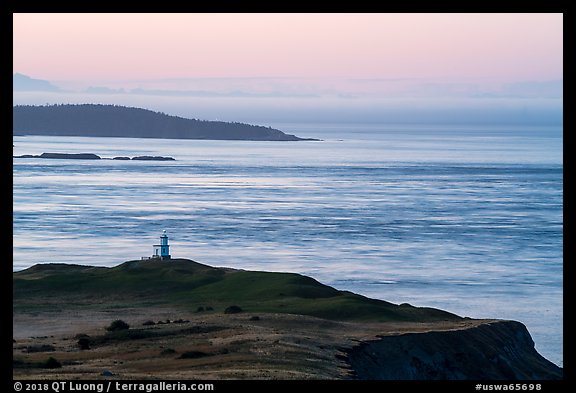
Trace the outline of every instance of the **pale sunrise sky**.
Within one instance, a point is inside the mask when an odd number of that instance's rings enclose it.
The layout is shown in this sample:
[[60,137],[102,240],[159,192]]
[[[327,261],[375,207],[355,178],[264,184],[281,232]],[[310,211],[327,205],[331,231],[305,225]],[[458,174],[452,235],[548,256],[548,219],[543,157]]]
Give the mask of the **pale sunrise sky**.
[[[49,82],[68,92],[89,92],[89,88],[117,89],[139,95],[177,90],[193,95],[209,92],[227,95],[267,94],[276,96],[371,97],[391,99],[411,97],[466,97],[491,96],[561,97],[563,73],[563,14],[192,14],[13,14],[13,72]],[[14,95],[16,102],[24,103],[28,99],[49,102],[58,100],[34,97]],[[111,102],[120,98],[108,96],[84,99]],[[68,100],[81,101],[76,95]]]
[[453,78],[557,79],[562,77],[563,19],[561,14],[14,14],[14,71],[47,79],[88,79],[92,80],[197,77],[327,77],[404,78]]

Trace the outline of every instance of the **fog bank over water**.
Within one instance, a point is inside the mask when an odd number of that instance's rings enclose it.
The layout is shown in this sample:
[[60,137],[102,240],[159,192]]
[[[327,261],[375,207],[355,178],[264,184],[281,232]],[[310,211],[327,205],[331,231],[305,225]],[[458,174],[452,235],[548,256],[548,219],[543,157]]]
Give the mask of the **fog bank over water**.
[[195,96],[161,96],[146,94],[93,94],[69,92],[37,92],[15,91],[13,95],[13,104],[43,105],[48,104],[81,103],[96,103],[134,106],[188,118],[207,120],[236,121],[264,125],[277,122],[313,122],[434,124],[508,124],[559,125],[563,123],[563,98],[470,98],[466,97],[434,98],[354,98],[311,96],[302,97],[214,96],[201,97]]

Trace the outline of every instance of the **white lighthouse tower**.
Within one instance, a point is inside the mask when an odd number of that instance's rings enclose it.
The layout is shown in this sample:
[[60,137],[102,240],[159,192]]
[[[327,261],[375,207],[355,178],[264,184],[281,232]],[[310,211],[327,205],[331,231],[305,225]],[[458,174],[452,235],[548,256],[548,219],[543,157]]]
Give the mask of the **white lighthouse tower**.
[[164,231],[160,237],[160,244],[154,245],[153,246],[153,253],[152,258],[158,258],[163,260],[167,259],[171,259],[171,257],[169,251],[168,237],[166,233],[166,230],[162,230]]

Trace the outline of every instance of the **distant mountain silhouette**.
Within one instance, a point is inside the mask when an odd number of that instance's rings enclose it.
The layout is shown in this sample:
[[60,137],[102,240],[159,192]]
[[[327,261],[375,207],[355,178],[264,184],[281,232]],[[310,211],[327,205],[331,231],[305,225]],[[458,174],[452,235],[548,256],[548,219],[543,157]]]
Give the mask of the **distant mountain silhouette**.
[[13,76],[13,91],[61,91],[58,87],[45,80],[35,79],[23,74],[15,73]]
[[227,140],[285,141],[314,140],[296,137],[273,128],[234,122],[208,121],[182,118],[144,109],[112,105],[91,104],[65,105],[31,106],[13,106],[13,135],[89,136],[96,137],[123,137],[146,138],[177,139]]

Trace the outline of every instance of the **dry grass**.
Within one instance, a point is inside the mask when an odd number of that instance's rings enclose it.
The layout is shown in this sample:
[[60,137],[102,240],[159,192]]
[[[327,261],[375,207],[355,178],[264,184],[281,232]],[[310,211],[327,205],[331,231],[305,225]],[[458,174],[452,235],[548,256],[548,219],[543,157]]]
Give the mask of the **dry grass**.
[[[193,313],[160,307],[154,308],[134,308],[105,311],[21,313],[13,314],[13,329],[14,333],[13,358],[24,363],[39,363],[52,356],[64,365],[58,369],[26,368],[13,368],[13,377],[20,379],[94,379],[98,378],[143,379],[155,378],[168,379],[345,379],[353,376],[346,358],[346,351],[364,341],[375,340],[378,336],[417,332],[461,329],[489,322],[477,320],[420,323],[410,322],[336,322],[303,315],[258,313],[260,320],[251,320],[254,314]],[[93,338],[105,336],[105,327],[116,319],[121,319],[129,323],[132,328],[149,332],[148,337],[135,339],[103,340],[89,350],[80,350],[75,335],[86,334]],[[141,326],[146,321],[185,319],[189,323]],[[27,353],[25,347],[52,345],[55,351]],[[180,358],[185,352],[202,352],[205,356]],[[114,377],[102,377],[101,373],[107,369],[113,373]]]

